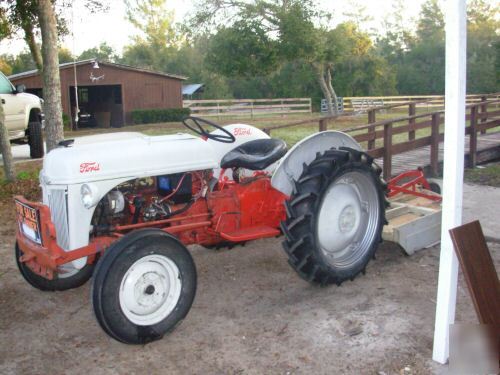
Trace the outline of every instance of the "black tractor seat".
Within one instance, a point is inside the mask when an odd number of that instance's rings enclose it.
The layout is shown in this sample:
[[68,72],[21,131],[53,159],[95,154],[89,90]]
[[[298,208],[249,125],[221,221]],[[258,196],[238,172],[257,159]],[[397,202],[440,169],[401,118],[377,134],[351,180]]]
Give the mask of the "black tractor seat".
[[287,150],[286,144],[283,140],[275,139],[259,139],[247,142],[235,148],[227,153],[221,160],[221,168],[227,169],[230,168],[243,168],[251,170],[262,170],[278,160],[286,154]]

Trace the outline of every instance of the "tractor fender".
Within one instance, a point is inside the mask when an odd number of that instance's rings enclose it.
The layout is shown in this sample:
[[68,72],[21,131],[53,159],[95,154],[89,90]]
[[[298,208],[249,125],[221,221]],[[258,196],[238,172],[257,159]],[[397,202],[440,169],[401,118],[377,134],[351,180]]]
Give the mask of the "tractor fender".
[[304,164],[309,164],[315,159],[317,153],[321,153],[332,148],[347,147],[358,150],[362,150],[361,146],[350,136],[340,131],[324,131],[312,135],[302,140],[293,146],[281,160],[279,165],[273,174],[271,182],[273,187],[286,195],[291,195],[293,188],[293,181],[299,180],[304,168]]

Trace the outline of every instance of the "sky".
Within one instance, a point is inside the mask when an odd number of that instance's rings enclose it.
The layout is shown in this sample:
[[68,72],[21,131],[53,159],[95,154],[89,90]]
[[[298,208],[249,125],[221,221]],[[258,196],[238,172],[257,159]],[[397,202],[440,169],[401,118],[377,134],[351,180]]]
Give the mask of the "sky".
[[[86,49],[91,48],[105,42],[120,53],[125,45],[129,44],[131,36],[135,35],[135,30],[125,18],[125,5],[123,0],[109,0],[109,11],[104,13],[90,14],[83,5],[84,0],[74,0],[75,5],[72,12],[68,12],[70,35],[65,38],[62,44],[76,56]],[[351,11],[356,6],[366,7],[366,13],[373,18],[365,27],[366,30],[380,30],[382,22],[386,14],[391,13],[393,0],[319,0],[321,7],[326,10],[334,13],[333,22],[338,23],[346,19],[343,13]],[[193,2],[188,0],[167,0],[167,8],[174,9],[176,22],[180,22],[193,11]],[[26,48],[24,41],[20,39],[11,41],[3,41],[0,47],[0,53],[17,54]],[[424,0],[406,1],[406,16],[411,23],[411,17],[416,17]]]

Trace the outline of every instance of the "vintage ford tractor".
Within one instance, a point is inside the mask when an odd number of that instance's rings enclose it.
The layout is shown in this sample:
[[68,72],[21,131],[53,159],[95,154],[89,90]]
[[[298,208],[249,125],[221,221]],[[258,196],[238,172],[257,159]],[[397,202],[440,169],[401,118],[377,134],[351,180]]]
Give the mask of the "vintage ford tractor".
[[301,141],[288,151],[283,140],[273,139],[255,127],[239,124],[222,127],[206,120],[190,117],[183,123],[199,137],[186,134],[147,136],[137,133],[117,133],[84,137],[61,142],[60,146],[46,155],[40,177],[44,202],[31,202],[16,196],[18,227],[15,254],[20,271],[28,283],[41,290],[58,291],[82,286],[92,275],[91,300],[97,320],[107,334],[124,343],[139,344],[159,339],[187,315],[195,296],[197,279],[195,265],[186,245],[197,244],[210,248],[236,244],[262,238],[284,235],[283,245],[292,268],[306,281],[323,285],[351,280],[364,270],[377,249],[385,221],[385,184],[380,178],[380,169],[352,138],[340,132],[328,131],[315,134]]

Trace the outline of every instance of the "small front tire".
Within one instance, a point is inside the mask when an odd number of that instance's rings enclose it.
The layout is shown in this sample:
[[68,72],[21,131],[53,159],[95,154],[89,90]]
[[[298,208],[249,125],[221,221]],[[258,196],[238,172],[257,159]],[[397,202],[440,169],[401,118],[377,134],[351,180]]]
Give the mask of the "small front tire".
[[104,254],[98,263],[92,283],[91,298],[96,318],[105,332],[116,340],[129,344],[143,344],[160,339],[184,319],[191,307],[195,296],[197,275],[194,261],[186,248],[178,239],[163,231],[155,229],[145,229],[132,232],[113,244]]
[[[23,254],[17,243],[15,244],[15,251],[16,263],[21,274],[28,283],[34,287],[43,291],[62,291],[80,287],[88,281],[92,275],[94,267],[94,264],[88,264],[79,270],[73,268],[67,269],[65,273],[57,273],[52,280],[47,279],[35,273],[24,263],[19,260]],[[65,266],[60,266],[63,271]]]

